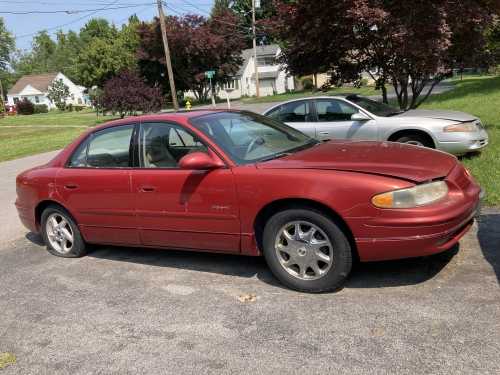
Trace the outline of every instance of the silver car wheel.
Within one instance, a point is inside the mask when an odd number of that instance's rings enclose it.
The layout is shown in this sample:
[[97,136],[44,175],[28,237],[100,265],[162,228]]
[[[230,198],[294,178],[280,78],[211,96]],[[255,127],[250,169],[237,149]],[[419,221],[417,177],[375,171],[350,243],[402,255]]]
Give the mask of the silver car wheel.
[[303,280],[315,280],[319,279],[327,274],[333,264],[333,248],[331,243],[324,231],[314,224],[306,221],[294,221],[286,224],[278,231],[275,242],[275,251],[280,264],[288,273],[297,278]]
[[70,252],[73,246],[74,242],[73,232],[70,225],[67,220],[64,216],[58,213],[52,213],[47,219],[45,228],[48,240],[52,248],[56,251],[61,254],[66,254]]

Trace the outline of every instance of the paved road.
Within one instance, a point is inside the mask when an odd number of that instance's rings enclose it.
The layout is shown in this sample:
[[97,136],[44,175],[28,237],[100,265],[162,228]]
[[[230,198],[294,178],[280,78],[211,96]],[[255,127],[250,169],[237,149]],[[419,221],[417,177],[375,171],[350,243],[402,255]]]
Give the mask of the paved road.
[[23,171],[34,166],[43,164],[47,162],[56,155],[56,151],[37,155],[0,163],[0,207],[2,207],[2,212],[0,215],[0,245],[7,243],[18,238],[25,232],[17,216],[17,212],[14,206],[16,195],[15,179],[18,174]]

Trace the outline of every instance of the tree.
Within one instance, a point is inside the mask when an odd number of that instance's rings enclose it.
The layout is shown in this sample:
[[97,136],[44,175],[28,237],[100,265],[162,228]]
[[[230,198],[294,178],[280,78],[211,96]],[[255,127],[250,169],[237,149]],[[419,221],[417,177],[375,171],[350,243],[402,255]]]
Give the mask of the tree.
[[[313,8],[306,0],[278,0],[278,14],[274,23],[274,28],[283,45],[282,61],[288,65],[291,72],[302,75],[323,71],[332,72],[332,83],[339,85],[346,82],[355,82],[363,71],[371,72],[382,90],[384,101],[387,101],[386,84],[390,83],[394,86],[400,107],[405,110],[418,107],[431,93],[433,89],[451,70],[459,59],[459,41],[474,40],[467,48],[467,53],[472,55],[484,48],[484,29],[489,24],[491,12],[489,1],[461,0],[424,0],[416,2],[381,0],[347,0],[335,1],[319,0]],[[468,26],[462,27],[466,20]]]
[[15,47],[15,42],[13,37],[11,33],[7,30],[5,26],[4,19],[0,16],[0,70],[6,70],[10,62],[10,57]]
[[[206,100],[208,93],[208,83],[203,72],[210,70],[216,70],[216,75],[213,82],[225,82],[237,72],[242,61],[241,56],[241,51],[244,46],[244,38],[237,33],[236,18],[230,11],[224,17],[225,23],[214,22],[201,16],[195,15],[187,15],[183,17],[168,17],[167,32],[170,46],[174,77],[178,90],[184,91],[192,89],[199,100]],[[165,75],[166,70],[163,47],[158,19],[152,22],[141,24],[138,29],[139,39],[139,46],[137,54],[140,71],[150,85],[162,87],[164,94],[169,93],[168,81]]]
[[0,86],[2,95],[1,100],[0,113],[3,113],[5,110],[4,103],[6,90],[11,86],[12,82],[12,75],[9,68],[9,65],[11,61],[11,55],[15,47],[15,42],[10,32],[6,29],[3,18],[0,17]]
[[160,110],[162,105],[163,99],[161,94],[161,90],[157,87],[149,87],[137,73],[130,71],[123,71],[117,76],[112,78],[106,82],[102,96],[102,104],[104,109],[110,111],[119,113],[122,118],[127,114],[134,114],[139,111],[144,113],[149,112],[155,112]]
[[123,70],[135,69],[137,65],[136,52],[139,41],[137,33],[138,22],[137,18],[131,17],[128,24],[124,26],[120,31],[113,26],[109,26],[106,20],[90,20],[79,34],[83,45],[82,49],[76,60],[76,72],[77,80],[83,85],[88,87],[97,86],[102,87],[107,80],[116,75]]
[[[238,26],[239,33],[244,36],[246,48],[252,48],[252,0],[215,0],[211,12],[210,18],[215,23],[223,24],[227,21],[225,16],[228,12],[232,13]],[[260,7],[256,9],[256,18],[257,44],[269,44],[274,42],[273,36],[269,29],[268,20],[276,14],[276,10],[273,0],[260,0]]]
[[62,79],[57,79],[59,80],[54,81],[48,89],[47,97],[54,103],[59,110],[65,110],[66,106],[66,100],[70,95],[69,87],[65,84]]

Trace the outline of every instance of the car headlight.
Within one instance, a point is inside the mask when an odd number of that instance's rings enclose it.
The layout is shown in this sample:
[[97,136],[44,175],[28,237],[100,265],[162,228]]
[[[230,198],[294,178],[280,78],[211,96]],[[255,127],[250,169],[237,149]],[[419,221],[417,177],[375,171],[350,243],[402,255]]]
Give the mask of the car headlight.
[[449,125],[443,128],[444,133],[445,132],[477,132],[479,129],[475,122],[466,122],[462,123]]
[[410,188],[397,190],[376,195],[372,199],[372,204],[379,208],[411,208],[419,206],[431,204],[445,197],[448,193],[448,187],[445,181],[438,181],[415,186]]

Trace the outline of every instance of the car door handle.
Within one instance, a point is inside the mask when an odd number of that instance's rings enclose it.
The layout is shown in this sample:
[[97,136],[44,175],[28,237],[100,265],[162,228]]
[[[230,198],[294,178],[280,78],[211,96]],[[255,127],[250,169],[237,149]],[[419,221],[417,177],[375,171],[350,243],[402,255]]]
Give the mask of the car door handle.
[[73,190],[78,188],[78,185],[77,184],[73,184],[72,183],[64,185],[64,188],[69,190]]
[[153,186],[141,186],[139,190],[140,190],[140,192],[148,193],[149,192],[153,192],[157,189]]
[[327,131],[320,131],[319,134],[322,135],[329,135],[329,132]]

